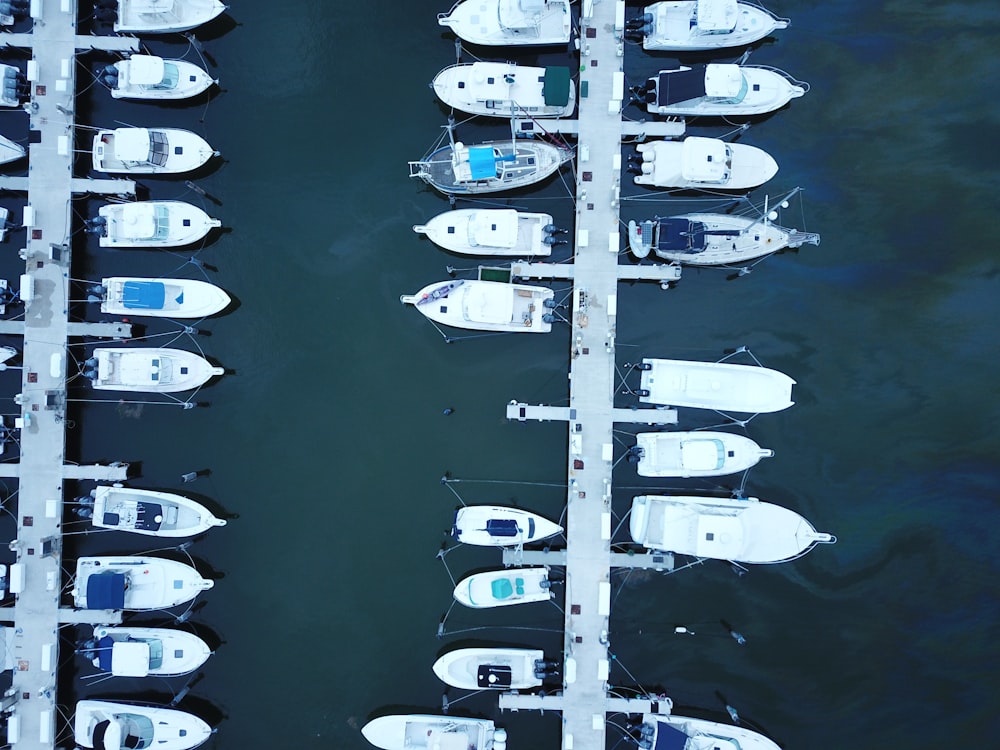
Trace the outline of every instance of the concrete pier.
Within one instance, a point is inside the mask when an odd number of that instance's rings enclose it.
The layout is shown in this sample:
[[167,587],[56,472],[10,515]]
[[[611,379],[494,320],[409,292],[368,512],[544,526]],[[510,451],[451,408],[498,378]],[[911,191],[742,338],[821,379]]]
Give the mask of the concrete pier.
[[25,307],[24,320],[13,330],[7,326],[3,332],[23,335],[21,392],[16,399],[21,406],[20,462],[0,464],[0,470],[18,478],[17,514],[18,536],[10,545],[17,553],[17,562],[10,569],[8,581],[16,603],[2,612],[3,619],[13,622],[13,686],[3,700],[9,742],[20,750],[52,750],[62,719],[57,722],[56,670],[59,664],[59,626],[68,623],[106,623],[120,621],[120,614],[109,612],[76,612],[59,607],[63,585],[61,538],[65,478],[123,479],[127,466],[82,467],[65,464],[67,343],[70,336],[128,337],[130,329],[118,325],[71,324],[68,319],[73,193],[111,193],[125,196],[135,191],[132,181],[75,179],[72,170],[76,145],[75,98],[78,49],[100,49],[122,52],[139,50],[139,39],[77,35],[77,0],[50,0],[31,4],[33,27],[29,34],[0,33],[0,46],[31,50],[27,70],[31,91],[25,109],[29,118],[28,178],[0,178],[0,190],[28,192],[24,221],[27,231],[26,245],[20,253],[26,264],[20,287]]

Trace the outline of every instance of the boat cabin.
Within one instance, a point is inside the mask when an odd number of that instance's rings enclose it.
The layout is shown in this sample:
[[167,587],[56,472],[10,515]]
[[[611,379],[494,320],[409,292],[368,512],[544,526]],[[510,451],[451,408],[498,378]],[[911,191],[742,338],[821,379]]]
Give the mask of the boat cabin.
[[681,177],[687,182],[724,184],[731,178],[732,156],[730,145],[718,139],[691,136],[683,141],[681,159]]

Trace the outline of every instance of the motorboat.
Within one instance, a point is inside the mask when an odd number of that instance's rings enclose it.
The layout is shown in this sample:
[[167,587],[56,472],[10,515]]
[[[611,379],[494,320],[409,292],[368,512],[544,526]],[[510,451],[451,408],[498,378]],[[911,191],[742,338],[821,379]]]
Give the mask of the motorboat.
[[167,59],[154,55],[134,54],[127,58],[105,66],[100,74],[100,78],[109,88],[113,98],[150,100],[180,100],[190,98],[205,92],[218,81],[196,64],[181,59]]
[[75,607],[80,609],[146,611],[173,607],[191,600],[201,592],[213,588],[213,580],[203,579],[196,569],[184,563],[158,557],[136,555],[128,556],[82,557],[78,559],[72,594]]
[[92,287],[88,290],[101,302],[101,312],[111,314],[157,317],[184,318],[203,318],[219,313],[231,304],[231,298],[227,293],[215,285],[199,280],[175,278],[105,277],[99,286]]
[[376,747],[386,750],[498,750],[501,742],[505,748],[507,735],[505,730],[496,728],[492,720],[443,715],[414,715],[390,715],[377,718],[367,723],[361,731],[366,740]]
[[514,648],[482,648],[474,647],[454,650],[443,655],[433,664],[433,670],[440,680],[453,687],[471,690],[490,689],[515,690],[541,686],[549,668],[542,650]]
[[456,4],[449,12],[437,15],[439,25],[450,28],[458,37],[468,42],[485,46],[548,45],[565,44],[570,40],[572,19],[570,9],[570,0],[464,0]]
[[221,226],[221,221],[211,217],[201,208],[182,201],[138,201],[107,204],[99,208],[97,217],[87,221],[87,231],[98,236],[100,247],[178,247],[192,244],[201,240],[213,229]]
[[102,700],[84,700],[77,702],[74,720],[74,740],[78,748],[89,750],[123,750],[127,748],[156,748],[160,750],[188,750],[204,743],[213,733],[208,724],[195,715],[176,709]]
[[626,22],[627,35],[641,37],[643,49],[653,51],[673,51],[678,52],[715,50],[751,44],[789,25],[790,21],[779,17],[755,3],[732,0],[668,0],[645,6],[643,14]]
[[753,498],[721,498],[694,496],[639,496],[634,498],[630,516],[630,531],[633,541],[651,550],[749,564],[766,564],[790,561],[804,554],[817,544],[836,542],[836,537],[826,533],[820,533],[797,512]]
[[190,30],[209,22],[223,13],[227,6],[218,0],[118,0],[117,15],[113,28],[116,33],[155,34],[163,34]]
[[4,136],[0,135],[0,164],[5,164],[16,161],[24,157],[26,153],[24,146]]
[[779,371],[754,365],[662,359],[643,359],[639,367],[641,371],[640,388],[637,392],[640,402],[678,407],[700,408],[756,414],[780,411],[793,405],[791,393],[795,380]]
[[204,640],[190,632],[168,628],[126,627],[102,626],[94,627],[93,636],[79,645],[78,652],[91,662],[100,671],[114,676],[131,677],[145,677],[150,676],[169,677],[188,674],[203,665],[212,652]]
[[[697,266],[721,266],[746,263],[788,248],[798,248],[805,244],[819,245],[820,234],[780,226],[775,223],[777,212],[765,206],[762,215],[754,216],[717,213],[694,213],[637,222],[633,220],[628,223],[628,239],[631,252],[638,258],[646,258],[651,251],[658,257],[668,261]],[[777,206],[787,207],[789,199],[798,192],[797,188],[777,202]]]
[[554,292],[550,288],[478,279],[457,279],[430,284],[413,295],[402,295],[399,301],[415,306],[421,313],[434,322],[459,328],[486,331],[524,333],[547,333],[551,331],[553,318],[550,311],[553,306]]
[[0,106],[11,107],[19,107],[27,92],[29,85],[19,67],[7,64],[0,64]]
[[554,245],[567,243],[557,237],[565,231],[553,225],[553,218],[550,214],[523,212],[512,209],[459,209],[444,212],[430,219],[426,224],[412,226],[415,232],[426,235],[435,244],[449,251],[465,255],[510,256],[521,258],[533,256],[549,256]]
[[127,173],[158,174],[181,173],[192,171],[204,165],[214,156],[219,155],[204,139],[190,131],[174,128],[125,128],[99,130],[94,137],[92,148],[92,161],[94,170],[107,173]]
[[451,535],[457,541],[465,544],[483,546],[510,546],[528,544],[546,539],[562,532],[562,527],[555,523],[533,513],[516,508],[499,506],[463,506],[456,510]]
[[642,750],[666,750],[674,748],[692,750],[780,750],[780,745],[761,734],[742,726],[671,714],[644,714],[639,730],[638,747]]
[[516,117],[545,118],[570,116],[575,108],[576,88],[568,67],[537,67],[521,66],[508,62],[480,62],[453,65],[441,71],[433,80],[431,85],[438,97],[449,107],[474,114],[509,118]]
[[653,432],[636,434],[635,452],[637,473],[641,476],[654,477],[699,477],[718,476],[742,472],[757,464],[761,458],[774,456],[773,450],[761,448],[754,440],[744,436],[725,432],[705,431]]
[[224,374],[224,368],[213,366],[203,357],[187,351],[169,348],[104,348],[98,347],[86,362],[83,374],[91,379],[94,389],[145,392],[173,392],[189,390],[199,387],[213,377]]
[[459,581],[454,590],[454,598],[460,603],[471,608],[489,608],[549,600],[553,597],[548,576],[549,568],[543,567],[512,568],[473,574]]
[[184,496],[163,492],[104,485],[94,489],[89,495],[78,499],[79,507],[76,512],[83,517],[90,518],[94,527],[161,537],[187,537],[203,533],[213,527],[226,525],[227,521],[216,517],[204,506]]
[[571,150],[538,140],[517,138],[500,141],[490,141],[470,146],[458,141],[438,148],[424,159],[409,163],[411,177],[420,178],[444,194],[478,194],[512,190],[536,183],[555,173],[574,154]]
[[764,114],[781,108],[794,98],[802,97],[810,88],[807,83],[797,81],[786,73],[772,67],[714,63],[705,65],[683,66],[660,71],[635,93],[649,113],[671,117],[718,116],[748,116]]
[[638,144],[637,149],[641,163],[629,165],[635,184],[669,188],[715,190],[745,190],[764,184],[778,172],[778,165],[772,157],[760,148],[742,144],[731,144],[719,139],[692,136],[680,141],[651,141]]

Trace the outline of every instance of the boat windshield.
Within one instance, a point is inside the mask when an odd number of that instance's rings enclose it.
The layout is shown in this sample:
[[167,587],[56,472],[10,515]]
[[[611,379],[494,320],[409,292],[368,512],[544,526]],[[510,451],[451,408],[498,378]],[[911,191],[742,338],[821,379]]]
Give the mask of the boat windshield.
[[539,32],[540,15],[545,12],[547,0],[499,0],[498,7],[498,21],[500,28],[511,33],[537,36]]
[[163,77],[157,82],[140,86],[146,90],[170,90],[176,88],[180,77],[179,69],[177,65],[173,63],[165,62],[163,66]]

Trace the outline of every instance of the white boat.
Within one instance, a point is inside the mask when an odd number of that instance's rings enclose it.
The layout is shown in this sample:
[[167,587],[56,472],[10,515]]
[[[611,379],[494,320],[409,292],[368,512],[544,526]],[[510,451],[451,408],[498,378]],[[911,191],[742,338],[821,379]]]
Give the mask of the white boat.
[[641,371],[640,388],[637,392],[640,402],[678,407],[700,408],[756,414],[780,411],[793,405],[791,393],[795,380],[779,371],[754,365],[662,359],[644,359],[638,367]]
[[220,288],[207,282],[192,279],[128,277],[109,277],[102,279],[101,285],[89,289],[101,302],[102,313],[140,316],[182,318],[204,318],[222,311],[232,302],[230,296]]
[[438,24],[449,28],[460,38],[470,43],[489,46],[540,45],[566,44],[569,40],[571,32],[570,0],[465,0],[456,4],[449,12],[438,15]]
[[181,495],[163,492],[102,485],[80,500],[79,514],[90,518],[95,527],[162,537],[186,537],[203,533],[213,527],[226,525],[226,520],[217,518],[201,504]]
[[555,173],[561,165],[569,160],[573,154],[571,150],[533,139],[509,139],[502,141],[491,141],[471,146],[456,142],[440,147],[422,160],[409,162],[410,176],[419,178],[445,194],[478,194],[512,190],[536,183]]
[[81,644],[78,651],[98,669],[113,676],[134,677],[158,676],[167,677],[188,674],[203,665],[212,652],[204,640],[190,632],[168,628],[123,627],[96,626],[92,637]]
[[773,450],[762,448],[750,438],[730,433],[706,430],[702,431],[668,432],[649,432],[636,434],[637,473],[641,476],[654,477],[699,477],[718,476],[741,472],[757,464],[761,458],[774,456]]
[[154,55],[134,54],[127,58],[106,66],[101,73],[101,80],[110,88],[112,98],[152,100],[179,100],[194,97],[206,91],[217,81],[199,66],[185,60],[164,58]]
[[652,550],[750,564],[767,564],[789,561],[804,554],[817,544],[836,542],[832,535],[818,532],[806,519],[794,511],[750,497],[740,499],[686,496],[640,496],[634,497],[630,517],[630,532],[634,542]]
[[536,687],[543,684],[543,678],[547,667],[542,650],[511,648],[474,648],[455,649],[443,655],[433,664],[433,671],[444,683],[457,688],[471,690],[490,689],[514,690]]
[[[805,244],[819,245],[820,235],[774,224],[778,214],[765,206],[763,215],[755,216],[714,213],[693,213],[638,222],[630,221],[628,225],[628,239],[631,252],[638,258],[646,258],[650,252],[667,261],[697,266],[721,266],[745,263],[788,248],[797,248]],[[797,188],[775,204],[787,208],[788,200],[800,189]]]
[[24,157],[26,153],[24,146],[9,139],[4,136],[0,135],[0,164],[4,164],[16,161]]
[[75,608],[84,609],[97,609],[143,611],[170,608],[191,600],[199,593],[212,588],[215,582],[201,577],[197,570],[186,564],[164,558],[136,555],[113,557],[82,557],[78,559],[72,594]]
[[201,240],[213,229],[221,226],[221,221],[211,217],[199,207],[180,201],[138,201],[134,202],[112,203],[100,207],[97,217],[87,221],[87,231],[98,235],[100,247],[177,247],[192,244]]
[[452,530],[452,537],[460,543],[482,546],[508,546],[528,544],[548,538],[562,532],[561,526],[539,515],[516,508],[497,506],[463,506],[456,510]]
[[425,235],[438,246],[455,253],[469,255],[529,257],[550,255],[554,245],[567,243],[555,237],[565,231],[556,227],[550,214],[542,213],[521,212],[514,209],[460,209],[443,212],[434,217],[425,224],[412,226],[415,232]]
[[187,351],[169,348],[95,348],[93,355],[85,364],[84,375],[91,379],[94,389],[146,392],[172,392],[195,389],[213,377],[224,374],[224,368],[214,366],[202,357]]
[[643,714],[638,747],[642,750],[662,750],[666,748],[673,748],[691,750],[780,750],[780,746],[762,734],[741,726],[670,714]]
[[392,715],[376,718],[366,724],[361,730],[364,737],[373,745],[384,750],[489,750],[499,743],[506,743],[506,730],[496,729],[492,720],[447,716],[414,714],[410,715]]
[[117,17],[113,27],[115,33],[160,34],[191,30],[212,20],[225,11],[227,6],[218,0],[118,0]]
[[758,4],[733,0],[668,0],[647,6],[642,15],[626,22],[628,33],[642,36],[643,49],[662,51],[695,51],[714,50],[750,44],[788,26],[791,21],[778,17]]
[[92,154],[93,169],[100,172],[112,173],[125,172],[149,174],[160,174],[189,172],[203,166],[212,157],[218,155],[204,139],[190,131],[174,128],[120,128],[99,130],[93,139]]
[[741,144],[731,144],[719,139],[692,136],[680,141],[654,141],[638,144],[637,149],[641,158],[641,164],[629,164],[635,184],[684,189],[737,190],[749,189],[765,183],[777,173],[778,165],[772,157],[760,148]]
[[550,589],[547,567],[530,567],[528,568],[512,568],[473,574],[459,581],[453,592],[454,598],[460,603],[471,608],[489,608],[550,600],[553,595]]
[[24,75],[18,67],[6,64],[0,64],[0,100],[0,106],[11,107],[19,107],[28,85]]
[[195,715],[175,709],[101,700],[82,700],[77,703],[74,721],[74,740],[78,748],[90,750],[123,750],[127,748],[156,748],[160,750],[188,750],[204,743],[213,733],[208,724]]
[[400,300],[405,304],[411,304],[432,321],[453,327],[485,331],[525,333],[547,333],[551,331],[552,318],[549,309],[555,293],[550,288],[476,279],[460,280],[431,283],[413,295],[401,295]]
[[509,118],[516,117],[545,118],[570,116],[575,108],[576,88],[568,67],[535,67],[521,66],[508,62],[476,62],[452,65],[438,73],[431,85],[438,97],[449,107],[474,114]]
[[655,77],[649,79],[637,94],[649,113],[672,117],[721,116],[751,116],[771,112],[785,106],[791,99],[801,97],[810,89],[808,84],[797,81],[783,71],[765,66],[746,66],[714,63],[705,65],[685,66],[660,71]]

